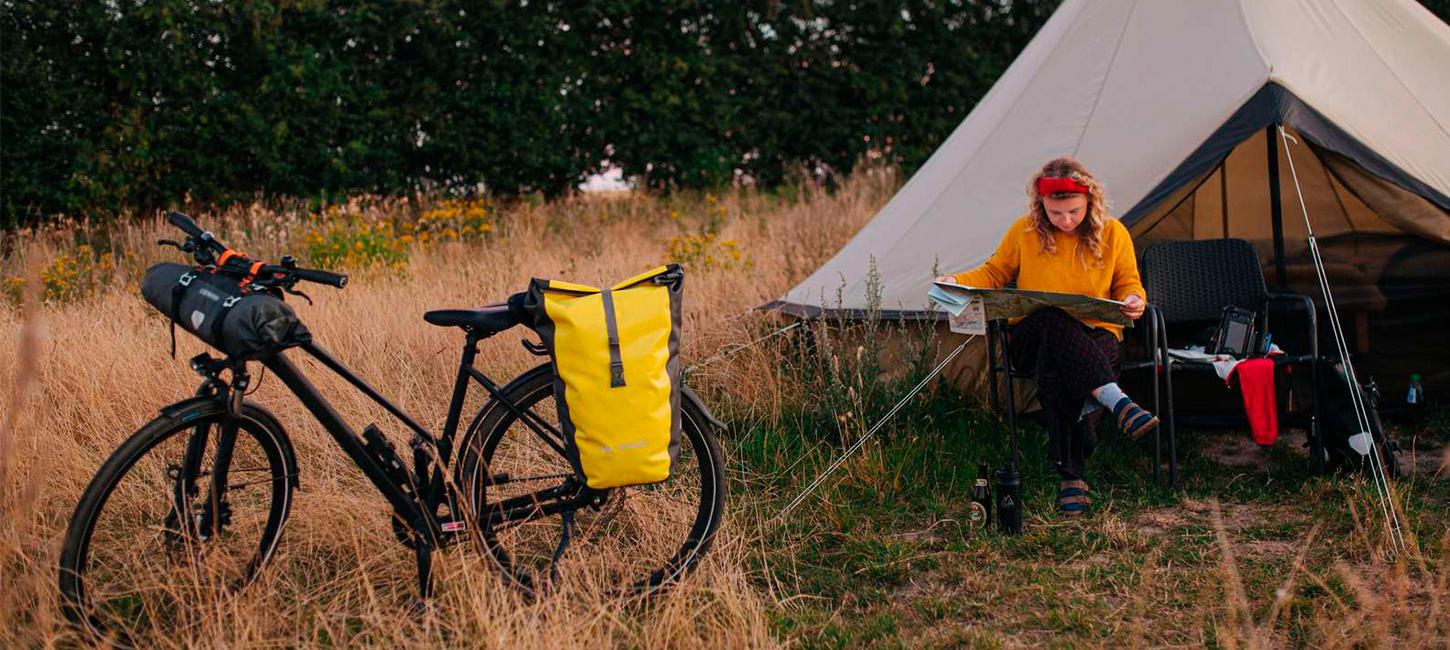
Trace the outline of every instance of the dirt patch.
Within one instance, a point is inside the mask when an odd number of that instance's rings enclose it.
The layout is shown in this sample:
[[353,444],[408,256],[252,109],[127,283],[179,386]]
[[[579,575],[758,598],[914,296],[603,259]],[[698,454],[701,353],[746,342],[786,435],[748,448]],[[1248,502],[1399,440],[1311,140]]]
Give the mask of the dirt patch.
[[[1289,507],[1255,503],[1248,504],[1219,504],[1224,527],[1231,535],[1238,531],[1253,527],[1267,521],[1279,522],[1302,519],[1302,516]],[[1182,509],[1193,522],[1207,524],[1211,522],[1212,501],[1205,499],[1186,498],[1181,503]]]
[[1431,446],[1422,443],[1414,448],[1402,448],[1399,454],[1400,467],[1412,475],[1421,478],[1430,478],[1440,480],[1450,480],[1450,447],[1437,445]]
[[1237,545],[1236,551],[1241,557],[1254,560],[1278,558],[1293,557],[1298,550],[1295,543],[1283,540],[1254,540]]
[[1184,524],[1184,520],[1178,512],[1170,510],[1151,510],[1142,513],[1134,519],[1134,528],[1139,534],[1151,537],[1161,537],[1178,528]]
[[1202,455],[1225,467],[1249,469],[1267,469],[1269,465],[1269,449],[1260,446],[1245,435],[1214,435],[1206,438],[1199,451]]

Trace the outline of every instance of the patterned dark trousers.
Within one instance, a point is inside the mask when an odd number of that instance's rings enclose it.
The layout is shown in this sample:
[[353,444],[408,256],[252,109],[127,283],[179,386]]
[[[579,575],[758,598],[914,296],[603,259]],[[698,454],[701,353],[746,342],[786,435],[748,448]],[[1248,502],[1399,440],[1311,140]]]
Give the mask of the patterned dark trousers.
[[1063,479],[1085,479],[1085,462],[1096,444],[1096,426],[1104,411],[1097,410],[1085,417],[1081,416],[1084,404],[1093,389],[1116,380],[1119,368],[1120,344],[1110,331],[1085,325],[1059,308],[1043,308],[1034,312],[1011,328],[1010,351],[1013,368],[1032,373],[1038,389],[1038,396],[1049,423],[1049,456]]

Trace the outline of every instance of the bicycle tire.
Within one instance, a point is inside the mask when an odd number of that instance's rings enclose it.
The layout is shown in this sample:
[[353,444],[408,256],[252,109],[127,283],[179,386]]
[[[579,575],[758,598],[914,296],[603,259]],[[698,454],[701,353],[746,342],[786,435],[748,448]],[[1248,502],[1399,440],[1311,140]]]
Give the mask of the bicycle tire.
[[[678,544],[666,558],[668,548],[654,554],[662,560],[639,579],[623,579],[615,584],[625,584],[624,593],[650,595],[674,582],[697,566],[698,559],[709,550],[723,514],[726,495],[723,458],[709,418],[693,400],[681,399],[682,429],[679,454],[669,480],[658,484],[610,489],[605,505],[598,510],[582,508],[577,516],[594,516],[612,508],[623,510],[633,497],[635,504],[658,505],[662,499],[644,495],[664,495],[676,480],[681,484],[672,494],[695,493],[694,502],[681,510],[692,510],[688,527],[680,525],[679,539],[667,545]],[[511,436],[528,446],[532,432],[519,422],[511,410],[492,400],[462,440],[458,470],[458,484],[474,505],[475,519],[483,521],[488,499],[501,498],[502,483],[479,480],[485,476],[497,478],[499,474],[479,471],[485,466],[502,473],[510,471],[512,463],[498,456]],[[553,372],[547,363],[522,374],[500,392],[521,410],[527,410],[552,421],[556,419]],[[510,583],[533,595],[545,566],[519,567],[519,554],[500,533],[485,526],[483,531],[486,549]],[[538,440],[531,446],[560,473],[574,474],[568,460]],[[623,539],[612,549],[594,548],[588,555],[597,560],[606,559],[610,550],[622,556],[636,540]],[[564,529],[560,514],[533,521],[529,525]],[[575,544],[589,543],[580,531],[586,522],[576,522]],[[623,535],[646,533],[653,535],[659,531],[634,530],[623,524]],[[545,562],[551,575],[556,568],[553,561]],[[638,564],[654,564],[643,559]]]
[[[187,401],[162,410],[162,414],[138,429],[105,461],[85,489],[68,524],[60,555],[59,576],[62,611],[71,624],[119,646],[129,646],[138,626],[105,619],[97,608],[92,560],[97,526],[112,505],[123,522],[140,498],[143,508],[152,489],[158,490],[165,514],[156,523],[155,512],[137,517],[161,528],[149,536],[139,529],[129,553],[139,562],[172,562],[178,552],[213,566],[191,567],[191,574],[201,580],[228,578],[201,585],[224,597],[251,584],[276,550],[297,483],[295,454],[283,428],[267,410],[247,401],[242,408],[228,482],[266,476],[231,488],[218,516],[213,518],[203,495],[211,483],[200,478],[212,474],[203,467],[213,459],[204,454],[227,415],[225,406],[215,399]],[[194,473],[202,487],[182,504],[177,504],[180,464],[168,465],[162,476],[156,475],[167,454],[157,449],[168,442],[181,442],[184,448],[203,430],[207,435]],[[249,533],[260,531],[254,553],[249,551],[250,534],[237,545],[246,562],[240,572],[217,572],[219,550],[242,527]],[[246,498],[266,492],[265,518],[236,511],[242,489],[256,485],[265,487],[245,492]],[[119,608],[139,606],[143,613],[162,606],[128,595]],[[160,541],[161,558],[146,558],[148,541]],[[113,499],[128,477],[141,484],[138,488],[124,487],[125,497]],[[200,539],[189,523],[193,521],[210,532]],[[265,469],[237,465],[265,460]],[[201,497],[203,504],[193,509],[190,498]],[[137,581],[158,576],[135,576]],[[157,584],[163,594],[169,585]],[[184,590],[189,596],[204,592]]]

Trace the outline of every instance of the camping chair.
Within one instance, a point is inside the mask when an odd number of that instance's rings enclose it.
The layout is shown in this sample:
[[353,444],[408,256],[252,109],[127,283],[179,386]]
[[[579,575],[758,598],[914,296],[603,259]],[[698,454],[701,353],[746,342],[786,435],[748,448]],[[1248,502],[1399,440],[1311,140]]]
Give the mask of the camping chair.
[[1135,367],[1153,366],[1155,373],[1155,397],[1158,380],[1162,381],[1167,410],[1158,413],[1166,426],[1169,443],[1170,482],[1177,485],[1176,416],[1173,398],[1173,372],[1214,372],[1212,364],[1175,358],[1168,354],[1168,324],[1218,322],[1225,307],[1232,305],[1254,311],[1258,316],[1258,331],[1269,332],[1269,308],[1279,305],[1302,306],[1307,316],[1308,354],[1274,356],[1276,368],[1308,363],[1311,380],[1311,396],[1314,410],[1310,422],[1311,451],[1318,471],[1323,471],[1324,451],[1319,432],[1320,408],[1318,377],[1317,315],[1313,302],[1305,295],[1268,292],[1257,251],[1246,241],[1238,239],[1154,243],[1143,251],[1140,267],[1143,283],[1151,301],[1147,311],[1153,360],[1131,364]]
[[[998,374],[1005,376],[1005,413],[1010,435],[1015,442],[1018,433],[1016,414],[1014,380],[1022,379],[1031,381],[1034,375],[1029,371],[1018,369],[1012,366],[1009,348],[1012,328],[1008,321],[1000,319],[989,322],[987,330],[989,403],[994,414],[1002,410],[998,394]],[[1153,429],[1154,453],[1153,478],[1155,484],[1159,482],[1163,455],[1163,426],[1158,426]],[[1149,349],[1162,349],[1165,354],[1152,356],[1156,358],[1166,358],[1166,343],[1157,336],[1162,328],[1149,328]],[[1170,429],[1168,441],[1170,453],[1170,486],[1176,486],[1177,469],[1174,442]],[[1119,373],[1131,369],[1154,367],[1154,362],[1126,362],[1120,358]],[[1153,413],[1159,413],[1160,401],[1159,383],[1154,380],[1152,390]]]

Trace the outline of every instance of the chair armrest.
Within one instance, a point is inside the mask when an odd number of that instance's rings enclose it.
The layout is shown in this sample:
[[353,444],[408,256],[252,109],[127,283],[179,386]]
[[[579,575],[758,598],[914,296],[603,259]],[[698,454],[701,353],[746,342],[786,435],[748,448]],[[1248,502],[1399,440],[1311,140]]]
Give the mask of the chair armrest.
[[1155,368],[1161,367],[1170,363],[1168,351],[1168,336],[1165,317],[1160,307],[1150,302],[1146,307],[1145,314],[1149,319],[1148,335],[1149,345]]
[[1267,303],[1271,305],[1277,303],[1281,304],[1302,306],[1307,316],[1307,333],[1311,348],[1311,356],[1316,359],[1319,357],[1317,330],[1317,310],[1313,302],[1308,296],[1301,294],[1269,292],[1267,296]]

